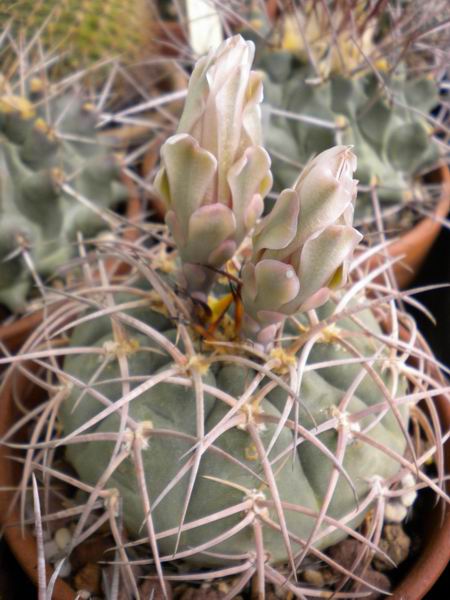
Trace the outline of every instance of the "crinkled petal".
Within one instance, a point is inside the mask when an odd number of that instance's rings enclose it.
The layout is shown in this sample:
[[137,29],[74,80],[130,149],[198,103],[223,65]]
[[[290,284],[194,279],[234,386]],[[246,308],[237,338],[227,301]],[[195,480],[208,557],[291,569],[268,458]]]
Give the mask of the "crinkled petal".
[[216,249],[226,240],[234,237],[236,226],[236,220],[231,210],[226,206],[219,204],[211,204],[199,208],[191,217],[189,221],[188,234],[186,249],[182,251],[182,258],[189,262],[205,264],[209,264],[209,258]]
[[305,167],[294,186],[300,195],[300,218],[297,239],[299,245],[303,245],[307,239],[318,234],[326,228],[336,222],[354,200],[356,191],[356,183],[352,176],[356,165],[356,158],[348,146],[337,146],[319,154]]
[[212,251],[208,258],[208,264],[219,268],[234,256],[237,248],[236,241],[228,239],[223,242],[217,247]]
[[255,274],[257,294],[255,302],[259,310],[271,310],[276,311],[283,305],[289,302],[296,297],[300,289],[299,279],[291,266],[275,260],[263,260],[258,262],[255,268]]
[[[262,196],[259,194],[255,194],[249,203],[245,210],[244,219],[245,233],[247,233],[252,229],[263,212],[264,208],[264,202]],[[243,238],[246,236],[244,234]]]
[[327,285],[341,265],[352,252],[362,237],[358,231],[351,227],[335,225],[328,228],[317,237],[306,242],[302,250],[298,276],[301,282],[301,290],[297,300],[301,306],[314,294],[323,287]]
[[283,313],[275,311],[265,310],[259,310],[257,313],[258,322],[260,323],[262,327],[266,327],[268,325],[272,325],[272,324],[276,325],[283,321],[285,317]]
[[224,203],[229,203],[228,173],[236,158],[240,142],[243,104],[245,95],[245,87],[248,75],[244,76],[242,71],[246,70],[244,66],[240,65],[235,68],[236,73],[230,79],[227,85],[215,96],[215,109],[217,117],[217,147],[218,169],[218,201]]
[[297,232],[300,207],[300,199],[298,193],[291,189],[285,189],[279,196],[272,210],[259,224],[256,228],[253,238],[254,251],[256,255],[263,249],[277,250],[284,249],[292,242],[295,237]]
[[243,143],[248,144],[248,143],[261,145],[262,141],[261,110],[261,103],[263,99],[263,78],[264,76],[262,72],[251,72],[248,85],[246,92],[246,102],[243,111],[243,131],[244,129]]
[[334,177],[351,176],[356,171],[357,163],[356,157],[351,150],[351,147],[343,145],[337,145],[322,152],[308,162],[303,169],[295,184],[296,188],[307,177],[312,169],[318,167],[324,167],[330,170]]
[[188,91],[186,98],[182,115],[178,126],[177,133],[188,133],[197,137],[195,133],[197,129],[205,108],[206,99],[209,89],[209,85],[206,76],[208,70],[214,58],[214,54],[212,49],[209,54],[199,59],[196,63],[189,80]]
[[252,304],[256,298],[257,292],[255,272],[255,266],[251,263],[246,263],[242,270],[242,278],[243,284],[242,291],[244,304]]
[[316,235],[335,222],[342,215],[346,208],[352,201],[352,197],[339,183],[329,170],[325,168],[317,167],[312,170],[307,178],[305,178],[299,190],[300,200],[300,211],[299,224],[296,238],[298,245],[302,245],[311,237]]
[[228,204],[229,200],[229,192],[227,180],[227,173],[236,159],[243,152],[238,152],[242,135],[242,123],[244,106],[246,99],[246,91],[250,75],[254,51],[254,44],[245,40],[240,36],[235,36],[226,40],[217,50],[213,60],[206,74],[208,85],[208,91],[204,111],[202,115],[202,127],[198,134],[201,146],[214,154],[218,160],[217,185],[218,201]]
[[[262,200],[254,200],[256,194],[261,197],[266,195],[272,184],[272,178],[270,170],[270,158],[267,152],[260,146],[254,146],[247,149],[242,156],[230,169],[228,173],[228,183],[231,193],[232,208],[237,220],[237,238],[239,242],[244,238],[250,227],[252,227],[261,214],[263,209]],[[249,213],[248,208],[253,201],[252,209]],[[250,222],[246,223],[246,216]]]
[[[208,190],[212,183],[218,162],[213,155],[200,147],[197,141],[187,134],[178,134],[168,139],[162,149],[162,158],[168,184],[169,202],[170,206],[176,213],[182,227],[186,228],[191,216],[204,201]],[[165,181],[162,174],[160,184]]]

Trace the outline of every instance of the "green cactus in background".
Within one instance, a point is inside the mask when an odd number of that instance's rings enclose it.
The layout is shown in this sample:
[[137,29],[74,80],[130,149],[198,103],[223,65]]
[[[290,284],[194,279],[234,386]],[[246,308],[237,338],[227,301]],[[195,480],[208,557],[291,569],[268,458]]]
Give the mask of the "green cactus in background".
[[[296,164],[304,164],[314,155],[337,143],[352,145],[358,156],[358,167],[356,176],[363,190],[376,183],[379,199],[385,203],[411,200],[416,176],[423,170],[433,165],[439,157],[438,146],[432,139],[432,130],[425,117],[438,102],[437,88],[433,81],[425,77],[411,80],[396,75],[383,87],[373,73],[351,78],[335,73],[323,82],[312,81],[312,72],[288,52],[275,51],[262,54],[260,66],[266,73],[265,90],[267,109],[264,120],[264,142],[272,156],[275,185],[279,190],[292,185],[298,171]],[[367,215],[371,209],[369,194],[362,191],[356,214],[362,217]],[[292,113],[293,118],[273,114],[271,108]],[[390,100],[389,94],[393,95],[395,101]]]
[[[129,59],[135,59],[142,47],[147,16],[145,0],[20,0],[12,2],[8,0],[0,0],[0,26],[2,30],[9,22],[16,35],[20,32],[25,33],[26,39],[30,39],[40,30],[41,41],[45,52],[64,55],[62,62],[56,68],[65,67],[67,72],[76,68],[84,68],[99,60],[114,57]],[[9,59],[14,58],[10,52]]]
[[[83,102],[78,94],[74,92],[45,97],[43,81],[34,79],[28,83],[29,98],[13,95],[4,80],[0,104],[0,302],[14,311],[23,309],[32,285],[31,272],[23,257],[23,250],[27,250],[36,272],[46,277],[54,274],[56,269],[74,255],[78,232],[88,239],[109,226],[96,210],[101,211],[115,206],[126,197],[126,191],[121,182],[119,160],[108,147],[106,139],[100,140],[95,129],[97,121],[93,105]],[[78,199],[78,195],[94,205],[94,210]]]
[[356,207],[357,222],[373,222],[373,206],[370,190],[375,188],[383,209],[404,205],[413,200],[426,200],[430,195],[420,183],[420,175],[436,165],[442,152],[433,136],[439,129],[439,120],[431,121],[430,111],[439,104],[438,76],[432,74],[433,57],[427,59],[424,53],[414,51],[415,36],[421,33],[403,32],[402,19],[378,5],[369,11],[366,0],[357,0],[350,4],[342,0],[327,0],[321,3],[306,0],[298,5],[294,3],[279,12],[272,23],[257,2],[252,3],[254,29],[247,28],[242,35],[257,42],[257,67],[264,72],[265,101],[263,123],[265,145],[271,156],[276,191],[293,185],[300,167],[317,154],[336,144],[351,145],[358,157],[359,202]]

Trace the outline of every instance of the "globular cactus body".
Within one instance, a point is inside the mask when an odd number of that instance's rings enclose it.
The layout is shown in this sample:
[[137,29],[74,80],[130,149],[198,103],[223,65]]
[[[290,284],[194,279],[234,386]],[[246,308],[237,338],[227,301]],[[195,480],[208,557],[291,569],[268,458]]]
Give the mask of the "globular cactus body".
[[[249,400],[237,414],[242,416],[240,424],[224,431],[202,455],[184,523],[206,518],[207,524],[183,532],[177,551],[187,561],[208,567],[224,560],[188,549],[205,546],[209,551],[231,556],[256,551],[252,522],[245,523],[249,509],[221,518],[214,515],[237,506],[253,495],[264,514],[264,500],[273,501],[274,493],[268,481],[263,461],[250,431],[253,426],[265,451],[271,445],[267,458],[272,462],[276,489],[284,508],[284,513],[293,548],[298,552],[302,547],[296,540],[305,541],[312,531],[326,494],[334,464],[325,451],[335,454],[338,436],[347,435],[345,455],[342,466],[350,481],[341,472],[326,515],[339,520],[355,511],[355,517],[349,520],[352,526],[358,525],[366,513],[358,510],[377,478],[386,480],[398,471],[398,463],[370,445],[352,437],[352,431],[368,430],[377,442],[400,454],[405,450],[405,440],[396,416],[389,412],[380,421],[377,413],[360,418],[366,409],[380,402],[380,386],[368,375],[362,379],[340,415],[338,408],[364,367],[358,364],[314,369],[314,364],[346,359],[351,356],[339,340],[349,338],[360,356],[372,357],[380,346],[348,318],[336,323],[333,337],[320,339],[311,352],[299,395],[298,422],[324,446],[325,450],[314,445],[298,432],[299,444],[294,452],[295,408],[289,411],[289,420],[282,426],[275,443],[271,444],[288,402],[287,391],[275,384],[267,394],[262,391],[271,378],[264,378]],[[160,383],[130,401],[128,415],[147,432],[143,461],[149,498],[154,502],[191,458],[190,452],[196,441],[196,429],[199,407],[196,403],[193,379],[186,370],[187,384]],[[205,392],[202,408],[206,440],[220,421],[230,418],[231,406],[210,392],[224,392],[237,402],[246,391],[257,372],[218,359],[203,376]],[[66,357],[64,368],[68,375],[85,384],[95,380],[97,389],[113,402],[123,397],[119,357],[113,355],[99,377],[95,375],[99,367],[98,354]],[[145,515],[138,489],[136,467],[131,457],[122,462],[104,484],[108,489],[115,488],[120,492],[125,524],[133,537],[140,537]],[[143,380],[163,371],[173,364],[169,356],[151,339],[127,328],[128,366],[130,376],[142,376]],[[102,441],[68,446],[67,456],[83,481],[95,485],[107,468],[114,451],[115,443]],[[186,474],[170,490],[152,512],[156,534],[176,529],[181,522],[190,477]],[[103,410],[105,406],[89,393],[82,393],[77,385],[62,406],[61,417],[65,435],[69,435]],[[100,325],[84,324],[75,330],[72,344],[106,348],[114,343],[110,322],[107,318]],[[276,510],[272,505],[262,517],[264,546],[272,563],[287,561],[288,556],[281,532],[264,523],[265,518],[279,524]],[[172,341],[176,341],[176,329],[161,315],[148,311],[144,321]],[[344,537],[345,533],[325,522],[318,534],[317,548],[324,548]],[[393,377],[391,371],[375,367],[376,373],[394,396],[405,392],[404,382]],[[90,433],[117,432],[121,423],[118,410],[90,429]],[[175,551],[177,535],[173,534],[159,540],[160,556],[170,556]],[[379,326],[368,310],[358,316],[364,328],[376,335],[382,334]],[[238,532],[218,544],[210,543],[235,527]],[[317,435],[316,430],[334,418],[336,425]],[[319,312],[321,319],[331,314],[334,306],[330,303]],[[288,323],[285,335],[298,334],[298,327]],[[399,410],[404,425],[407,420],[407,408]]]
[[[30,268],[24,261],[22,250],[28,251],[36,271],[45,277],[55,274],[55,270],[76,253],[77,232],[89,238],[108,226],[105,220],[63,188],[64,182],[68,183],[74,195],[78,194],[94,204],[98,210],[112,208],[127,196],[121,182],[119,161],[108,146],[106,140],[100,140],[96,132],[96,119],[92,106],[82,102],[76,93],[66,93],[46,102],[42,94],[30,90],[30,98],[17,96],[6,91],[0,98],[0,302],[15,310],[23,309],[31,284]],[[42,82],[34,81],[34,86],[40,88]],[[49,113],[50,122],[44,120]]]

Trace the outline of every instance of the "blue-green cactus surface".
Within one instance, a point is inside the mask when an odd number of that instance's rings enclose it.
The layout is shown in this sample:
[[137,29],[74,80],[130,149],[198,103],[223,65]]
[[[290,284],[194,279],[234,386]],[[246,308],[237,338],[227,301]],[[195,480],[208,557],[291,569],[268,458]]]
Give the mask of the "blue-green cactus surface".
[[[374,356],[381,344],[374,338],[382,332],[373,315],[366,310],[357,315],[360,325],[345,317],[334,325],[331,336],[322,336],[313,347],[300,390],[299,423],[332,452],[336,451],[338,432],[332,428],[317,434],[317,428],[337,414],[336,409],[364,367],[356,363],[315,369],[314,364],[352,357],[339,339],[349,341],[361,356]],[[150,423],[155,435],[150,435],[143,456],[146,483],[151,503],[155,501],[191,456],[189,451],[196,443],[197,409],[193,387],[172,383],[160,383],[131,400],[128,414],[138,423]],[[185,519],[188,523],[237,505],[249,494],[261,492],[266,500],[273,500],[265,470],[246,425],[231,427],[214,441],[214,447],[225,454],[209,449],[203,454]],[[295,539],[306,540],[313,530],[315,518],[301,509],[319,512],[334,468],[330,457],[298,433],[298,447],[293,452],[295,412],[293,408],[269,454],[274,474],[280,500],[302,508],[284,511],[294,551],[302,549]],[[123,393],[118,357],[111,354],[109,362],[98,371],[103,358],[97,354],[68,355],[63,363],[66,373],[77,382],[63,404],[60,416],[65,436],[69,435],[106,407],[81,385],[95,383],[95,389],[112,401],[118,401]],[[396,474],[400,465],[385,453],[355,438],[347,442],[343,466],[353,485],[341,474],[326,514],[338,520],[355,510],[358,517],[349,520],[351,526],[357,526],[365,515],[357,510],[378,477],[383,481]],[[379,444],[402,455],[406,441],[393,411],[359,417],[368,407],[383,404],[383,391],[368,373],[350,396],[345,416],[357,431],[364,431]],[[206,434],[230,413],[230,406],[209,392],[216,388],[239,400],[256,373],[250,369],[231,363],[225,359],[214,362],[202,376],[204,384],[210,386],[204,396],[204,425]],[[138,488],[135,464],[130,456],[115,470],[103,487],[118,489],[121,498],[125,525],[133,538],[145,535],[141,528],[145,516]],[[142,376],[143,380],[131,384],[132,389],[148,377],[169,368],[172,360],[153,339],[126,326],[129,376]],[[67,445],[66,455],[82,480],[94,485],[105,471],[114,450],[115,443],[103,441]],[[177,552],[188,551],[187,561],[202,566],[211,566],[219,561],[214,556],[188,550],[204,544],[241,523],[246,515],[244,511],[225,518],[212,518],[209,524],[183,532]],[[262,445],[267,449],[277,428],[287,401],[287,392],[276,384],[271,391],[259,398],[255,409],[256,392],[247,403],[259,417],[257,428]],[[152,517],[157,533],[178,527],[181,519],[190,477],[185,474],[153,510]],[[113,338],[110,317],[102,317],[78,326],[72,337],[71,346],[111,347]],[[253,527],[249,524],[221,543],[212,545],[208,550],[232,555],[255,551]],[[176,344],[178,338],[172,322],[161,314],[148,309],[137,309],[129,313]],[[272,562],[285,562],[288,556],[281,532],[263,525],[264,546]],[[401,376],[396,385],[382,353],[374,369],[394,398],[406,392]],[[115,412],[91,428],[90,432],[118,432],[120,416]],[[324,548],[346,536],[339,528],[316,540],[315,547]],[[158,540],[160,556],[169,556],[174,552],[176,535]],[[285,325],[285,336],[299,336],[299,329],[292,321]],[[330,315],[334,307],[331,302],[319,310],[320,319]],[[276,523],[280,522],[275,509],[271,506],[267,515]],[[404,424],[407,420],[407,410],[404,406],[398,411]],[[270,380],[265,377],[258,389],[262,389]],[[126,294],[115,300],[124,302]]]
[[[438,102],[437,86],[432,80],[424,77],[410,80],[398,74],[382,82],[372,73],[351,77],[335,74],[320,82],[314,81],[313,74],[291,54],[285,51],[266,52],[261,55],[259,67],[267,73],[264,82],[266,109],[263,120],[265,145],[272,157],[272,170],[277,190],[292,186],[298,175],[299,165],[304,165],[311,157],[336,144],[352,145],[358,160],[356,175],[361,187],[377,184],[378,198],[383,202],[398,202],[410,198],[415,178],[425,169],[433,165],[439,157],[438,147],[432,138],[432,128],[425,118]],[[356,209],[358,216],[366,216],[371,209],[370,194],[360,192]],[[271,108],[286,111],[299,116],[300,120],[271,113]],[[319,124],[304,121],[302,117],[317,119]]]

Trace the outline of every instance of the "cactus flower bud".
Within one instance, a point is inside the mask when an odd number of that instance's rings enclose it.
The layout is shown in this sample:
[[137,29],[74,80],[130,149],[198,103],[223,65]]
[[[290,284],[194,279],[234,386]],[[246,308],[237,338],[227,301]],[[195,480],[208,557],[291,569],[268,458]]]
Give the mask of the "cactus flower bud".
[[238,35],[228,39],[215,51],[197,61],[190,80],[186,102],[177,133],[166,141],[161,150],[161,168],[155,180],[155,186],[167,207],[166,221],[174,237],[183,266],[185,284],[193,294],[204,298],[213,281],[215,273],[210,267],[219,268],[230,258],[262,213],[264,197],[272,185],[269,156],[261,145],[260,114],[260,103],[262,99],[262,87],[261,74],[251,71],[255,46]]
[[292,189],[286,189],[280,195],[272,211],[257,225],[253,238],[253,252],[251,260],[243,268],[244,331],[248,336],[265,345],[272,340],[278,324],[287,316],[321,306],[328,298],[330,290],[345,284],[352,253],[362,236],[352,225],[357,182],[351,177],[356,168],[356,158],[348,147],[336,146],[320,154],[307,164]]

